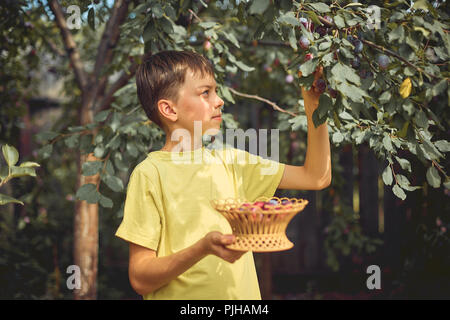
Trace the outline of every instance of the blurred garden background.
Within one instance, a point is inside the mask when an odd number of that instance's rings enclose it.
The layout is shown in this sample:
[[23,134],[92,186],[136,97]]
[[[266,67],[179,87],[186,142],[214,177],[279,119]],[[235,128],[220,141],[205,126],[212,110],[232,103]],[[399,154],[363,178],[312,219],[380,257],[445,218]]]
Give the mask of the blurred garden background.
[[[447,1],[357,1],[223,0],[145,0],[3,0],[0,5],[0,202],[0,299],[142,299],[132,289],[128,280],[128,244],[113,236],[122,219],[127,184],[131,170],[151,152],[161,148],[165,138],[163,132],[147,119],[137,100],[134,74],[145,53],[166,50],[193,50],[206,56],[214,64],[220,96],[225,100],[223,129],[279,129],[279,162],[303,165],[308,131],[299,86],[311,86],[314,70],[322,64],[327,85],[314,116],[315,125],[327,121],[332,145],[333,182],[328,188],[318,191],[277,190],[276,196],[306,198],[310,204],[291,221],[286,233],[295,246],[286,252],[254,253],[263,299],[450,299],[450,182],[448,168],[450,106],[449,67],[450,41],[449,5]],[[380,267],[382,289],[369,289],[366,282],[370,275],[366,269],[373,264]],[[81,289],[73,290],[68,287],[72,264],[81,267]]]

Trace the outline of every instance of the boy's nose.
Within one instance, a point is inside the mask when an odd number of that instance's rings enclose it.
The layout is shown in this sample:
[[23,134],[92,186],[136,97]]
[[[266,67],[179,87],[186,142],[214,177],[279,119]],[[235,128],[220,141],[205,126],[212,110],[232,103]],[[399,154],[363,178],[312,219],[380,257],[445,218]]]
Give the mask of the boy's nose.
[[224,102],[219,96],[218,100],[219,98],[219,101],[217,105],[216,104],[216,108],[220,108],[224,106]]

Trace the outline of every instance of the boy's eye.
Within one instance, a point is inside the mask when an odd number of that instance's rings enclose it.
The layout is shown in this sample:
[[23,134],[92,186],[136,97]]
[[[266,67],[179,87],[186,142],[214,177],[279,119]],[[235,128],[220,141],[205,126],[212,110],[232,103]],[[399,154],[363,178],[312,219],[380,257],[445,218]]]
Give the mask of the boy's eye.
[[[203,94],[208,92],[211,90],[207,90],[202,93]],[[218,93],[218,89],[216,89],[215,92]]]

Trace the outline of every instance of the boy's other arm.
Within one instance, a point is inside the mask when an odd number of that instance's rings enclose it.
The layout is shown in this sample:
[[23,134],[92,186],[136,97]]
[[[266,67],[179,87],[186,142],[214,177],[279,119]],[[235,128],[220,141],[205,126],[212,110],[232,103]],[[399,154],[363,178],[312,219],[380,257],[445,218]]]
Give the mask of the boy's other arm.
[[[319,103],[320,94],[313,84],[311,89],[307,91],[302,87],[302,94],[304,101],[308,129],[307,138],[307,148],[305,162],[303,166],[285,165],[283,176],[278,187],[280,189],[311,190],[319,190],[328,187],[331,183],[331,155],[328,129],[326,122],[315,128],[312,118],[314,110],[318,107]],[[322,66],[315,74],[315,83],[321,77],[323,70]]]
[[155,251],[133,243],[129,242],[129,274],[130,284],[137,293],[141,295],[145,295],[154,291],[165,285],[186,271],[207,255],[213,254],[223,259],[228,262],[233,263],[242,256],[245,252],[236,251],[228,249],[224,246],[234,242],[236,238],[232,235],[224,235],[214,230],[192,245],[171,255],[163,257],[156,257]]

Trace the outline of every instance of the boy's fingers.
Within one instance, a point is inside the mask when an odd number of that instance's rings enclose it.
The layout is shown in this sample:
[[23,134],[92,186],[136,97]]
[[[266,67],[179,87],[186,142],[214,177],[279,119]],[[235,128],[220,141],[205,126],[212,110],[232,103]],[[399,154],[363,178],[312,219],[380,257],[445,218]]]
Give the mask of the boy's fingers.
[[221,234],[217,233],[214,233],[211,238],[212,242],[215,244],[219,244],[221,240]]
[[323,66],[319,66],[316,70],[314,76],[315,81],[321,78],[323,74]]
[[222,244],[230,244],[234,242],[235,240],[235,239],[234,235],[223,235],[221,241],[222,239]]
[[320,90],[317,90],[316,85],[317,81],[321,78],[322,78],[323,72],[323,68],[322,66],[318,66],[314,74],[314,79],[313,84],[314,92],[318,92]]

